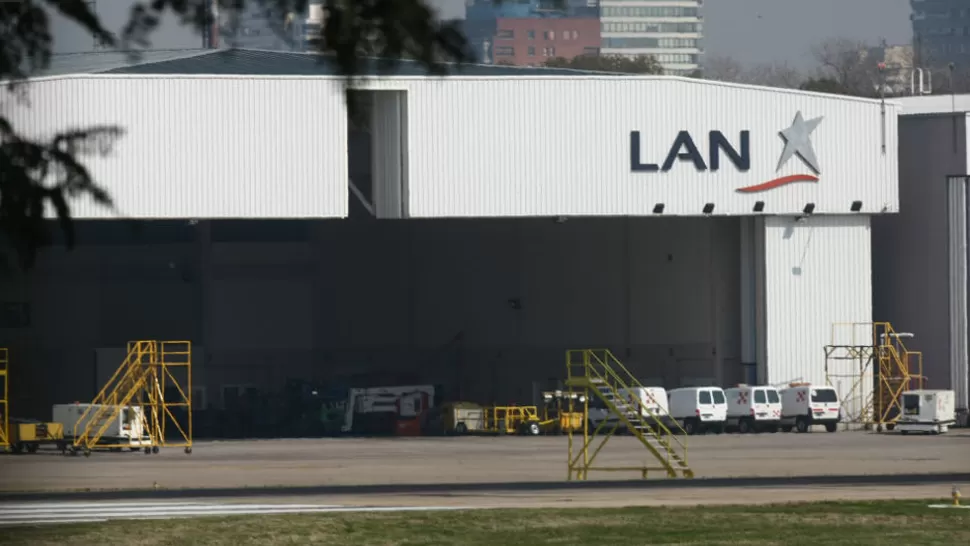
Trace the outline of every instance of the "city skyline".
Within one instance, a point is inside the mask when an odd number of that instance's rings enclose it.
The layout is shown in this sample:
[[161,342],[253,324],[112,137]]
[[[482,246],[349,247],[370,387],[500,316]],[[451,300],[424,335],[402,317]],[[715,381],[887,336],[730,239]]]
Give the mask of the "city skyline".
[[[890,44],[910,43],[912,39],[911,11],[909,0],[817,0],[810,4],[794,0],[750,0],[710,1],[703,4],[705,55],[731,57],[746,65],[774,62],[785,62],[797,68],[811,68],[815,63],[810,51],[813,46],[833,38],[847,38],[876,45],[884,40]],[[202,38],[193,29],[179,25],[175,17],[168,15],[162,19],[161,27],[152,37],[152,47],[158,49],[193,48],[202,46]],[[93,39],[74,24],[56,15],[51,18],[55,53],[72,53],[92,50]],[[127,20],[128,12],[127,6],[136,0],[112,0],[111,10],[99,6],[98,13],[109,30],[120,30]],[[465,0],[429,0],[443,18],[465,18]]]

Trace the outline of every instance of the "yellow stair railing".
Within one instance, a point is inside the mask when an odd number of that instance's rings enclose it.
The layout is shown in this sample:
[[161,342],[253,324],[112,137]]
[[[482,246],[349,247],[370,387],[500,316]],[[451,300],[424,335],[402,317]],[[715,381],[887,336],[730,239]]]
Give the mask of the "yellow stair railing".
[[115,439],[103,441],[105,432],[125,411],[129,428],[136,431],[135,422],[140,419],[132,409],[139,401],[139,394],[148,385],[158,345],[152,341],[130,342],[125,360],[82,413],[74,425],[72,448],[72,453],[82,449],[87,456],[95,447],[113,449],[140,447],[137,443],[126,442],[122,443]]
[[[94,448],[120,449],[144,447],[146,452],[158,453],[160,447],[183,447],[186,453],[192,452],[191,343],[186,341],[134,341],[128,343],[127,357],[75,423],[72,453],[82,450],[88,456]],[[132,437],[122,439],[105,439],[104,435],[114,421],[123,416]],[[179,437],[169,440],[166,429],[169,422]],[[185,410],[185,416],[181,419],[173,412],[177,407]],[[171,388],[174,394],[172,399],[166,399],[166,391]]]
[[0,448],[6,449],[10,446],[9,435],[9,402],[8,398],[9,394],[9,356],[8,349],[4,348],[0,348],[0,379],[3,383],[2,391],[0,391],[0,423]]
[[[575,447],[573,435],[579,432],[568,428],[568,479],[587,480],[589,471],[638,471],[645,480],[652,471],[662,471],[670,478],[693,478],[694,474],[688,465],[686,440],[680,440],[675,434],[687,435],[677,421],[643,406],[638,397],[629,400],[630,393],[643,386],[608,349],[578,349],[566,351],[567,380],[566,385],[570,390],[569,412],[576,411],[573,400],[582,400],[583,425],[581,447]],[[594,465],[597,457],[611,437],[621,428],[629,431],[649,452],[655,463],[647,462],[637,466],[604,466]],[[591,431],[589,419],[589,402],[594,397],[598,398],[615,419],[611,427],[608,419],[604,419]],[[584,394],[578,398],[572,394]]]

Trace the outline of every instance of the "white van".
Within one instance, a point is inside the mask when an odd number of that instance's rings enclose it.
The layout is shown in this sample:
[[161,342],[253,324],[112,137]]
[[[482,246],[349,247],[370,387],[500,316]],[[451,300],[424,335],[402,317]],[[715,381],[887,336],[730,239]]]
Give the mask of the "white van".
[[[655,421],[651,414],[665,426],[669,426],[668,406],[667,393],[662,387],[635,387],[628,389],[618,389],[619,399],[614,400],[608,391],[604,391],[608,399],[621,411],[635,412],[639,406],[641,417],[648,425],[655,426]],[[619,419],[617,415],[610,411],[604,402],[598,397],[592,397],[589,401],[589,424],[592,429],[598,426],[605,421],[604,427],[613,427]],[[636,420],[630,420],[635,424]]]
[[720,387],[691,387],[674,389],[668,392],[669,414],[671,419],[677,421],[687,434],[695,434],[710,431],[717,433],[723,432],[727,416],[727,405],[725,393]]
[[728,405],[725,430],[736,430],[741,433],[765,431],[774,433],[778,431],[782,410],[780,395],[774,387],[768,386],[751,386],[742,384],[725,390]]
[[827,432],[836,432],[838,423],[841,417],[839,396],[833,387],[825,386],[818,386],[807,383],[794,383],[781,391],[782,403],[782,418],[780,423],[782,431],[789,432],[793,429],[802,433],[808,432],[812,425],[824,425]]

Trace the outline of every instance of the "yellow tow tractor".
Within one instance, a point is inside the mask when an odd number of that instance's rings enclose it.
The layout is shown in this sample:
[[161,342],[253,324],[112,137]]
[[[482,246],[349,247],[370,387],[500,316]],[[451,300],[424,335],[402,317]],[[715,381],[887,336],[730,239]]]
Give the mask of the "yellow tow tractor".
[[583,430],[583,413],[582,409],[585,397],[578,393],[565,392],[560,390],[542,392],[544,406],[541,426],[544,431],[555,433],[564,433],[571,431]]
[[535,436],[542,432],[542,423],[536,406],[491,406],[484,409],[484,433],[496,433],[501,435],[510,434],[517,434]]

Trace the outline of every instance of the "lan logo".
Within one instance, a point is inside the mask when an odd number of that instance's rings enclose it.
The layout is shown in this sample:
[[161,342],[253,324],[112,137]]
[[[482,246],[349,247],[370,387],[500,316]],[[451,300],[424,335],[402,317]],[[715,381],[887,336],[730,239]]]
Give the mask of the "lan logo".
[[760,184],[739,188],[735,191],[746,193],[762,192],[795,182],[818,182],[821,171],[810,137],[812,133],[822,121],[823,116],[806,121],[799,110],[796,115],[792,125],[779,133],[785,144],[776,171],[780,169],[796,154],[813,173],[797,174],[777,178]]

